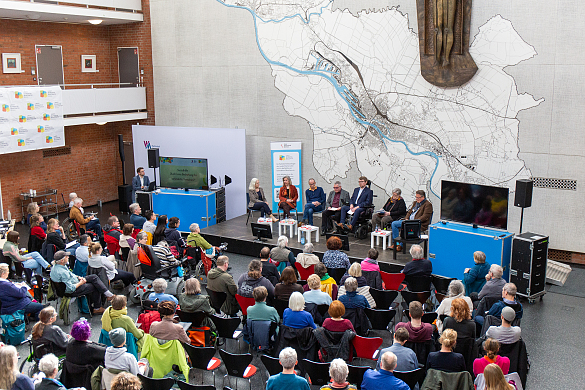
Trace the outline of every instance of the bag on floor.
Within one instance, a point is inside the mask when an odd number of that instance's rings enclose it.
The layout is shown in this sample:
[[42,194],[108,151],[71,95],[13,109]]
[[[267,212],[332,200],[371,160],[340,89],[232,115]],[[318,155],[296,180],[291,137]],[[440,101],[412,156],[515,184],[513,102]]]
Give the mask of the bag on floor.
[[25,338],[25,329],[24,310],[19,310],[9,315],[0,315],[0,319],[2,320],[2,327],[4,331],[3,338],[5,343],[15,346],[17,346],[23,342]]

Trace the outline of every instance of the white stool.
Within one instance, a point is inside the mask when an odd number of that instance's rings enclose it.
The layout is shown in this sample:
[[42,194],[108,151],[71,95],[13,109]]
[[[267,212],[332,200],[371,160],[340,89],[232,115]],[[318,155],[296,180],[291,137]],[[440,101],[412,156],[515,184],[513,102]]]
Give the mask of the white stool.
[[376,245],[380,245],[380,238],[382,238],[382,242],[383,250],[387,249],[387,238],[390,237],[390,236],[392,232],[390,231],[381,230],[379,231],[375,231],[371,233],[371,248],[374,248],[374,239],[376,236]]
[[316,232],[316,242],[319,242],[319,227],[315,226],[307,225],[303,225],[305,226],[298,227],[297,232],[298,237],[297,238],[299,243],[301,240],[301,236],[302,232],[305,232],[306,239],[306,243],[311,243],[311,232]]
[[286,235],[286,232],[287,226],[290,230],[290,238],[293,238],[294,236],[295,227],[297,226],[297,220],[288,219],[287,220],[283,220],[279,221],[278,228],[278,232],[279,236],[282,235],[282,231],[284,228],[284,235]]

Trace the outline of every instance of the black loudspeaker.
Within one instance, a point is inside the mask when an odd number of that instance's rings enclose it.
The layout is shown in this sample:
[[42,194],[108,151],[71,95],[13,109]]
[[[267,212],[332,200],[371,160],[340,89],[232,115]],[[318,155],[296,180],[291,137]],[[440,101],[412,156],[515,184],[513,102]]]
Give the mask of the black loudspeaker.
[[120,212],[126,213],[129,212],[129,206],[133,203],[132,196],[132,186],[130,185],[119,185],[118,188],[119,208]]
[[148,149],[148,167],[151,168],[159,168],[159,150],[160,149],[157,148],[153,149]]
[[518,207],[525,208],[531,207],[533,187],[533,181],[528,179],[521,179],[516,181],[516,190],[515,195],[514,206]]

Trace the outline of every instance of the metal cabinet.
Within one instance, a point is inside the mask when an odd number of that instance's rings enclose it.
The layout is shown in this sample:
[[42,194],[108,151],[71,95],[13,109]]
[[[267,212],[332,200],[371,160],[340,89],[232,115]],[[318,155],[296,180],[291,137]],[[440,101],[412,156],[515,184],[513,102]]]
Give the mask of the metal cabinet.
[[510,281],[516,285],[518,295],[527,297],[531,303],[537,297],[542,297],[546,292],[545,288],[548,246],[549,238],[535,233],[526,232],[515,237],[513,241],[511,266],[510,275]]

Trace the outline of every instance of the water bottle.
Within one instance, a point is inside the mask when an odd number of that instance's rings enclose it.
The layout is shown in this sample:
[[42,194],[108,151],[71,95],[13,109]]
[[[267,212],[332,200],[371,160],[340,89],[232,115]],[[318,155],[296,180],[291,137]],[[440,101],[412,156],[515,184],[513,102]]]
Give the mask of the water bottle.
[[301,245],[304,245],[305,243],[305,238],[303,235],[301,238]]
[[380,225],[376,225],[376,230],[374,231],[379,232],[380,231],[379,226]]

